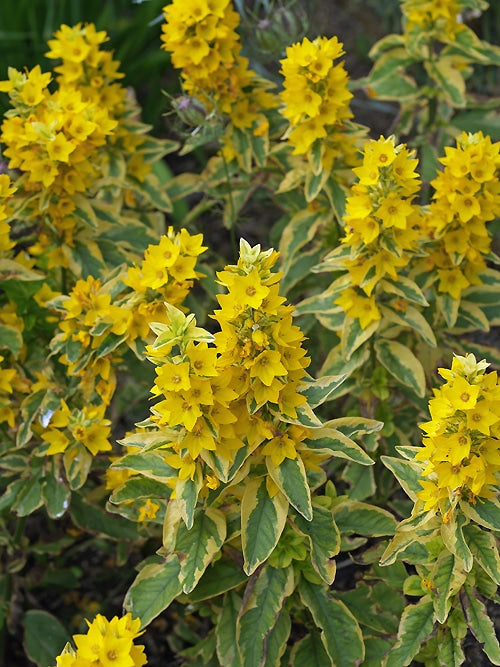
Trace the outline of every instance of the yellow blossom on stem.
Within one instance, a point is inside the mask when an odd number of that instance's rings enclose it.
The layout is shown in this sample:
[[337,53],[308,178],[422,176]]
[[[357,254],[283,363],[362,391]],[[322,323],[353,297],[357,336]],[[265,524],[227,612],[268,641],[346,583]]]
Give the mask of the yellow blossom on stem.
[[76,651],[69,644],[65,649],[56,659],[57,667],[85,667],[93,665],[107,667],[141,667],[147,663],[143,645],[134,645],[133,640],[141,635],[139,619],[133,619],[129,612],[121,618],[114,617],[109,621],[99,613],[91,623],[87,620],[88,630],[86,634],[77,634],[73,636],[76,647]]
[[500,164],[500,142],[492,143],[490,138],[479,132],[473,134],[464,132],[456,138],[456,147],[445,147],[445,156],[439,159],[444,168],[431,183],[434,191],[425,226],[427,234],[434,240],[430,257],[439,279],[438,291],[450,295],[454,300],[459,300],[463,291],[471,285],[481,284],[481,274],[486,268],[485,256],[490,252],[491,238],[485,224],[500,214],[500,206],[498,168]]
[[360,181],[352,187],[346,202],[345,225],[346,233],[339,246],[325,258],[339,269],[344,269],[349,274],[349,283],[334,303],[342,307],[348,317],[357,318],[363,330],[382,318],[377,303],[385,302],[383,281],[389,279],[396,284],[401,270],[405,270],[423,237],[419,229],[421,215],[419,207],[412,201],[418,190],[420,182],[415,169],[417,161],[403,143],[397,146],[393,137],[385,138],[381,136],[378,140],[371,140],[365,143],[362,166],[354,170]]
[[415,460],[424,462],[422,489],[417,496],[423,501],[425,511],[448,511],[453,507],[452,500],[464,496],[470,500],[476,497],[487,497],[491,494],[490,486],[496,484],[500,465],[500,443],[498,427],[500,420],[500,410],[498,401],[489,400],[489,396],[498,396],[500,389],[496,372],[484,373],[488,365],[484,360],[477,362],[473,354],[454,357],[451,369],[438,369],[447,382],[439,389],[434,390],[435,396],[430,402],[432,421],[420,425],[427,435],[424,439],[424,446],[416,453]]

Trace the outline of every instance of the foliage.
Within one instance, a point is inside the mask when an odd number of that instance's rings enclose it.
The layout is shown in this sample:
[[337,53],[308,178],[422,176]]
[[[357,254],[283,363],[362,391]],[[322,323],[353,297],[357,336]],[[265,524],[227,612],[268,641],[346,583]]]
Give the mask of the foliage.
[[[498,262],[491,225],[500,214],[500,145],[493,133],[495,100],[478,101],[468,87],[474,66],[498,65],[500,52],[463,22],[465,9],[485,10],[486,2],[404,0],[402,34],[388,35],[372,47],[373,69],[362,80],[350,82],[339,37],[300,35],[301,9],[297,3],[254,2],[251,8],[229,0],[174,0],[164,8],[160,45],[183,89],[169,100],[178,136],[158,139],[144,121],[121,67],[147,77],[153,64],[120,63],[105,46],[104,8],[95,23],[60,21],[40,62],[21,69],[11,65],[0,87],[6,106],[0,137],[3,165],[0,175],[0,539],[3,549],[0,576],[0,621],[6,661],[16,661],[22,631],[24,655],[41,667],[103,665],[163,664],[170,659],[198,665],[462,665],[473,643],[492,664],[500,664],[492,610],[498,599],[499,384],[496,370],[500,357],[490,330],[500,324]],[[399,123],[378,139],[355,119],[352,102],[358,92],[399,104]],[[144,25],[136,44],[128,37],[117,50],[132,59],[145,41],[154,2],[138,8],[135,21]],[[242,35],[261,51],[266,67],[246,57]],[[282,51],[279,76],[270,76],[269,55]],[[484,121],[483,131],[461,131],[466,118]],[[173,177],[163,158],[190,165]],[[172,653],[161,656],[153,638],[160,633]],[[253,212],[252,241],[245,240],[245,223]],[[144,632],[145,647],[133,643]],[[438,389],[436,370],[446,382]]]

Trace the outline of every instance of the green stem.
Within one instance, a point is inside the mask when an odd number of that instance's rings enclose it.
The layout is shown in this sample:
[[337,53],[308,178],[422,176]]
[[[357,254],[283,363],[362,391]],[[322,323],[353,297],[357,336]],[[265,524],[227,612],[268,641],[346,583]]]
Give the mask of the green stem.
[[235,221],[235,209],[232,194],[229,171],[227,162],[223,154],[222,155],[223,165],[228,187],[229,199],[229,204],[231,215],[231,225],[229,229],[231,241],[233,252],[236,258],[238,253],[238,249],[236,240]]
[[20,541],[21,538],[24,532],[24,528],[26,521],[26,517],[20,517],[18,520],[15,531],[13,537],[13,542],[15,545],[19,545]]

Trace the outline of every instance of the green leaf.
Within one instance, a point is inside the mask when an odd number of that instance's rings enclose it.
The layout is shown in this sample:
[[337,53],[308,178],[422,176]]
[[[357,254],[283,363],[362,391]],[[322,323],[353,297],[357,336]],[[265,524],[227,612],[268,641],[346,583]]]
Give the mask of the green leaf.
[[321,426],[323,424],[320,420],[315,414],[310,406],[306,403],[296,408],[297,417],[294,419],[290,417],[290,418],[284,415],[281,415],[281,419],[286,422],[300,424],[309,428],[315,429]]
[[182,518],[187,528],[191,529],[194,519],[194,515],[199,493],[201,489],[203,481],[202,480],[201,472],[197,467],[197,469],[194,481],[189,478],[182,480],[178,480],[176,485],[175,496],[180,505]]
[[280,491],[271,499],[267,492],[265,478],[258,478],[247,481],[241,504],[241,518],[242,544],[244,559],[244,571],[249,575],[253,573],[258,566],[266,560],[275,547],[284,529],[289,505],[285,496]]
[[457,61],[455,56],[448,56],[441,54],[439,58],[424,61],[424,65],[430,77],[436,82],[439,93],[443,96],[447,103],[454,107],[466,107],[466,99],[465,94],[466,90],[465,83],[463,76],[457,67]]
[[409,349],[404,345],[396,341],[380,339],[375,342],[375,350],[377,358],[387,371],[401,383],[411,388],[418,396],[423,397],[425,394],[425,377],[424,370],[421,363]]
[[329,178],[323,188],[329,199],[338,221],[343,219],[345,212],[346,192],[339,183],[332,178]]
[[70,510],[71,515],[75,524],[80,528],[86,531],[107,536],[117,540],[129,540],[134,541],[138,539],[138,534],[136,525],[126,520],[110,514],[100,507],[87,502],[77,493],[72,495]]
[[239,656],[236,633],[237,627],[237,620],[241,605],[241,597],[233,591],[229,591],[224,597],[220,614],[219,614],[215,631],[216,637],[216,650],[218,659],[220,665],[225,665],[232,667],[240,667],[242,664]]
[[432,347],[436,347],[436,339],[433,331],[426,319],[417,309],[412,306],[407,306],[405,310],[397,312],[388,307],[381,307],[381,312],[384,318],[401,326],[410,327],[420,335],[422,339]]
[[394,73],[391,77],[387,77],[375,82],[372,87],[380,99],[394,100],[399,103],[408,102],[420,94],[418,88],[414,81],[408,77],[402,74]]
[[295,643],[292,650],[289,664],[295,667],[332,667],[332,663],[330,658],[325,649],[319,633],[313,631],[313,634],[308,634],[302,639]]
[[41,479],[40,478],[40,473],[37,473],[36,475],[24,481],[20,491],[17,496],[16,500],[12,506],[12,510],[16,512],[18,516],[26,516],[32,513],[43,504]]
[[259,572],[256,582],[249,583],[251,593],[246,598],[237,623],[237,635],[238,647],[243,665],[247,667],[259,667],[266,662],[266,639],[276,624],[278,615],[282,609],[285,599],[290,596],[294,588],[294,581],[293,568],[274,568],[268,565]]
[[9,350],[17,358],[21,349],[23,342],[22,334],[18,329],[4,324],[0,324],[0,348]]
[[463,567],[466,572],[470,572],[473,565],[473,558],[462,531],[464,524],[468,522],[467,517],[460,513],[453,513],[448,523],[441,523],[441,536],[446,547],[450,552],[454,554],[463,561]]
[[118,182],[122,182],[125,180],[126,172],[126,165],[123,153],[120,151],[114,151],[110,150],[107,154],[109,159],[106,164],[107,170],[106,177],[113,179]]
[[455,637],[450,630],[446,628],[444,633],[440,637],[438,644],[438,658],[441,665],[446,665],[446,667],[459,667],[465,663],[465,657],[461,645],[461,639]]
[[330,396],[342,383],[345,379],[347,375],[339,375],[335,376],[323,376],[310,382],[308,382],[300,389],[300,393],[306,396],[308,404],[313,409],[327,401]]
[[[340,345],[336,345],[328,354],[319,373],[321,375],[345,375],[346,378],[354,374],[356,370],[365,364],[369,360],[370,352],[368,346],[358,349],[353,353],[347,362],[344,358]],[[331,398],[336,398],[344,393],[344,388],[341,384],[338,392],[334,392]]]
[[297,252],[314,237],[320,224],[324,222],[322,216],[315,211],[311,211],[306,208],[300,211],[293,216],[284,229],[281,238],[279,249],[283,262],[281,269],[285,276],[290,268],[293,259]]
[[474,522],[490,530],[499,530],[498,519],[500,515],[500,504],[497,498],[481,498],[477,497],[474,506],[464,500],[460,500],[460,508],[466,516]]
[[253,155],[255,159],[256,164],[260,167],[265,167],[267,159],[269,152],[269,139],[267,133],[262,136],[257,136],[252,132],[250,139],[252,150]]
[[342,480],[346,481],[349,485],[349,497],[354,500],[363,500],[374,495],[376,491],[376,487],[373,467],[361,466],[352,462],[350,462],[343,471],[342,476]]
[[476,638],[482,645],[484,651],[493,664],[500,665],[500,647],[495,633],[495,629],[492,621],[487,614],[484,604],[476,597],[474,590],[467,585],[464,589],[462,599],[466,618],[470,629]]
[[315,570],[328,585],[332,584],[335,577],[336,567],[335,561],[331,560],[334,556],[338,554],[340,547],[340,533],[331,511],[318,505],[313,505],[313,514],[312,521],[308,522],[300,515],[296,516],[293,521],[299,531],[308,538],[310,547],[311,561]]
[[374,537],[389,535],[394,535],[397,526],[397,522],[391,513],[379,507],[358,501],[348,500],[338,504],[333,508],[334,518],[339,530],[342,535],[357,534],[365,536]]
[[347,437],[351,438],[357,435],[371,434],[381,430],[385,426],[383,422],[374,419],[370,419],[358,416],[354,416],[352,417],[344,417],[332,419],[324,425],[330,427],[342,432]]
[[324,142],[316,140],[311,147],[308,154],[308,158],[309,164],[314,174],[320,174],[323,169],[322,161],[324,156]]
[[[389,635],[397,633],[399,617],[405,605],[402,596],[386,584],[380,582],[369,586],[364,583],[358,583],[356,588],[337,593],[340,598],[356,617],[361,626],[365,626],[365,629],[373,630],[378,634]],[[365,657],[368,665],[368,656]],[[379,576],[384,577],[383,572]]]
[[[99,223],[97,219],[96,214],[87,197],[78,193],[73,193],[72,199],[76,206],[76,208],[72,213],[73,217],[87,225],[91,229],[95,231],[99,230]],[[111,159],[111,153],[107,153],[109,154]]]
[[[140,196],[144,197],[151,206],[155,209],[169,213],[172,211],[172,205],[167,193],[167,189],[165,185],[161,185],[157,177],[150,173],[146,179],[142,184],[129,177],[126,179],[127,187]],[[123,187],[123,183],[119,184]]]
[[457,319],[460,300],[454,299],[448,294],[442,294],[440,293],[436,295],[436,303],[438,311],[443,314],[448,328],[452,329],[455,325]]
[[306,171],[306,178],[304,190],[304,195],[307,202],[310,202],[316,198],[322,190],[330,175],[329,171],[323,170],[316,174],[311,170]]
[[325,426],[311,432],[308,446],[313,449],[329,453],[333,456],[337,456],[364,465],[373,465],[373,461],[364,451],[361,447],[339,430]]
[[462,131],[473,133],[481,131],[486,135],[489,135],[494,142],[500,140],[500,117],[496,112],[489,112],[483,109],[477,110],[468,110],[458,114],[454,115],[450,125],[455,127]]
[[231,559],[222,557],[209,565],[195,588],[189,595],[189,600],[195,602],[214,597],[235,588],[248,579],[247,576],[237,564]]
[[[404,552],[405,552],[408,547],[413,546],[415,542],[419,541],[419,537],[413,532],[396,532],[395,536],[388,544],[380,559],[380,566],[386,566],[394,564],[398,556]],[[423,562],[428,562],[428,553],[424,546],[423,548],[424,552],[424,557]]]
[[421,306],[428,306],[429,304],[419,286],[413,281],[403,276],[398,276],[398,281],[395,283],[387,279],[381,281],[381,287],[385,292],[397,295],[412,303]]
[[434,587],[437,591],[437,595],[434,599],[435,618],[439,623],[443,624],[446,620],[451,607],[451,603],[450,598],[456,594],[462,586],[466,578],[466,572],[463,571],[460,561],[457,563],[454,555],[446,551],[442,551],[430,573],[429,578],[432,582]]
[[111,503],[118,504],[136,500],[143,498],[167,498],[172,490],[164,483],[149,478],[133,477],[124,482],[121,486],[114,490],[109,499]]
[[22,423],[18,431],[16,439],[16,446],[21,447],[27,443],[31,439],[32,435],[31,425],[36,417],[46,395],[45,389],[40,389],[24,399],[21,405]]
[[364,647],[361,630],[355,618],[344,603],[330,597],[326,588],[322,585],[313,584],[304,578],[300,581],[298,589],[302,602],[311,613],[317,627],[322,630],[321,637],[324,646],[332,662],[335,667],[351,667],[357,664],[361,664],[364,657]]
[[300,253],[295,256],[289,266],[286,276],[283,277],[280,283],[280,293],[287,294],[293,286],[309,276],[312,270],[318,263],[321,258],[323,252],[322,248],[318,246],[308,250],[303,249]]
[[[135,454],[128,454],[115,461],[112,465],[112,469],[127,469],[141,474],[148,478],[162,482],[166,482],[168,479],[177,477],[177,471],[166,463],[161,455],[153,451],[148,451]],[[163,443],[166,444],[169,440]]]
[[414,462],[389,456],[380,456],[382,462],[394,475],[405,492],[413,502],[417,502],[417,493],[423,490],[419,480],[422,478],[422,466]]
[[193,526],[188,530],[183,522],[178,528],[175,546],[175,550],[179,557],[181,565],[180,577],[184,593],[188,593],[193,590],[214,556],[219,552],[226,537],[226,521],[224,513],[220,510],[211,507],[195,510]]
[[69,506],[69,502],[71,494],[69,489],[63,483],[58,481],[53,475],[49,475],[45,479],[42,485],[42,497],[48,513],[51,518],[60,518],[65,513]]
[[342,353],[346,361],[349,361],[354,352],[364,343],[372,337],[379,327],[380,321],[373,322],[366,328],[362,330],[359,319],[355,318],[346,317],[342,328],[341,337],[341,345]]
[[67,479],[72,490],[76,490],[82,487],[87,479],[93,459],[92,454],[80,443],[74,443],[67,448],[63,455],[63,462]]
[[74,274],[78,276],[82,276],[84,279],[90,276],[100,275],[105,269],[104,261],[96,242],[90,241],[86,243],[75,240],[74,245],[70,247],[69,267]]
[[478,305],[465,301],[462,299],[459,307],[457,319],[455,326],[458,328],[480,330],[485,331],[489,331],[490,327],[490,322],[482,310]]
[[291,626],[291,615],[282,609],[277,618],[275,624],[266,638],[265,647],[265,665],[271,667],[279,667],[281,658],[287,647],[287,643],[290,636]]
[[124,602],[124,608],[131,613],[134,618],[141,618],[141,628],[146,627],[151,621],[170,605],[173,600],[182,592],[182,586],[179,575],[181,566],[176,554],[171,554],[164,563],[156,563],[147,565],[141,570],[126,594]]
[[494,582],[500,586],[500,560],[495,538],[492,534],[487,532],[472,524],[464,526],[463,530],[464,536],[473,556],[475,562],[477,562]]
[[394,48],[378,56],[370,73],[369,78],[369,85],[373,85],[373,83],[387,78],[391,78],[401,70],[414,61],[408,53],[406,48],[400,47],[402,48]]
[[60,654],[69,639],[68,633],[64,626],[51,614],[45,611],[39,610],[30,610],[25,613],[22,622],[24,626],[24,640],[23,644],[27,657],[32,661],[36,663],[38,667],[53,667],[56,656]]
[[266,461],[267,469],[272,479],[294,508],[308,520],[312,520],[312,509],[309,485],[306,474],[306,470],[299,454],[296,459],[285,458],[279,466],[274,465],[270,456],[266,457]]
[[5,259],[0,259],[0,281],[43,281],[46,276],[42,273],[34,271],[26,267],[22,264],[14,260],[3,258]]
[[387,640],[380,637],[369,637],[364,638],[365,646],[365,664],[375,667],[381,667],[383,658],[387,654],[391,647],[391,643]]
[[405,667],[410,664],[413,658],[419,650],[426,637],[431,634],[434,624],[434,612],[432,603],[426,596],[416,604],[407,606],[402,615],[398,633],[398,640],[388,655],[385,663],[385,667]]

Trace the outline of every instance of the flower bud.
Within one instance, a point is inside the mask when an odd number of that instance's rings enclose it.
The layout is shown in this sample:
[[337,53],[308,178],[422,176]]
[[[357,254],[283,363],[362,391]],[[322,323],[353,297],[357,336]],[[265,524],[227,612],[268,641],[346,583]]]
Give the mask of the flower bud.
[[180,119],[187,125],[195,127],[205,124],[207,113],[205,107],[196,97],[192,97],[188,95],[183,95],[173,100],[172,105],[174,110]]
[[253,36],[263,52],[270,54],[280,54],[284,49],[286,45],[289,45],[301,39],[304,35],[307,29],[307,18],[301,6],[295,2],[291,2],[286,6],[282,6],[270,9],[267,15],[260,19],[257,24]]

